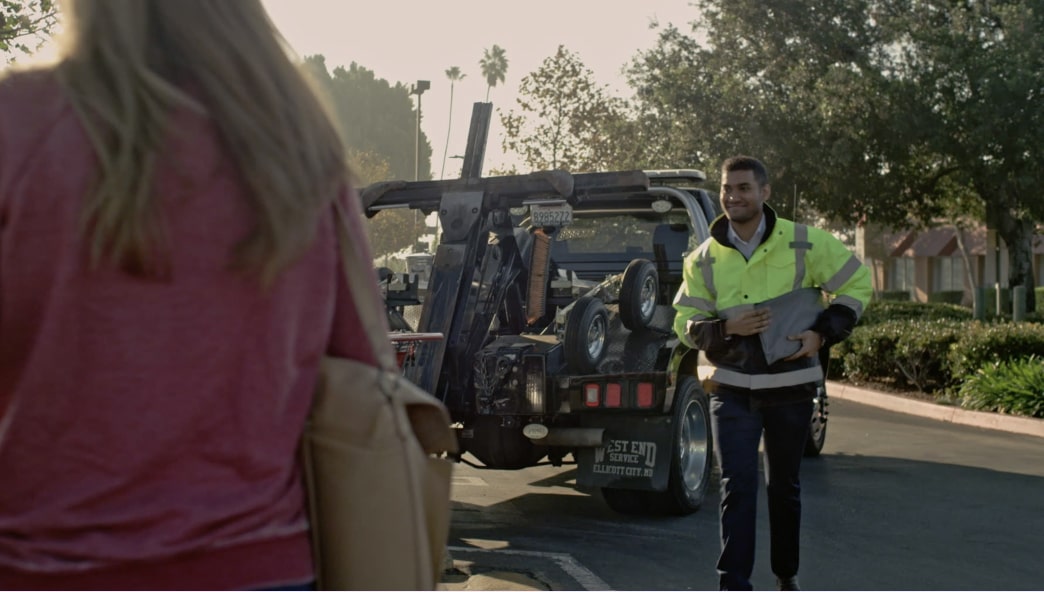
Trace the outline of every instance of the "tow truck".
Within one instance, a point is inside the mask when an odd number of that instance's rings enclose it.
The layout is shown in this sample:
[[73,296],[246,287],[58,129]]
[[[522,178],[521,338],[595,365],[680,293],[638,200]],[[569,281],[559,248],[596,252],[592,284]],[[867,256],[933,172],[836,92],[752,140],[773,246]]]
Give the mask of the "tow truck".
[[[673,296],[681,284],[683,256],[709,237],[709,222],[719,213],[715,200],[701,187],[706,175],[696,170],[627,171],[576,173],[554,170],[523,175],[479,177],[475,160],[466,158],[461,179],[377,183],[360,192],[368,217],[396,207],[437,214],[442,233],[423,287],[415,276],[385,285],[388,307],[396,326],[426,336],[441,336],[413,349],[403,365],[407,377],[442,400],[449,410],[461,449],[492,469],[520,469],[547,459],[558,467],[570,455],[576,463],[578,490],[599,492],[610,508],[621,513],[689,514],[700,508],[710,482],[712,463],[708,399],[695,375],[697,352],[686,348],[673,333]],[[818,419],[825,437],[825,392]]]

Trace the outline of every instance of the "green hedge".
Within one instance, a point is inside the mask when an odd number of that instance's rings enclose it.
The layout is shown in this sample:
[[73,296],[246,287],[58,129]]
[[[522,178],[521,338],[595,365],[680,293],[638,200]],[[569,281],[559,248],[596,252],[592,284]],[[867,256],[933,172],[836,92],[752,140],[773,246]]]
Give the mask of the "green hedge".
[[[1044,322],[1015,322],[1003,319],[983,322],[972,320],[972,312],[966,308],[942,303],[889,302],[879,301],[870,304],[850,338],[833,348],[829,377],[834,380],[886,384],[901,390],[916,390],[939,397],[960,394],[962,403],[970,408],[992,409],[1024,414],[1037,413],[1034,400],[1022,401],[1039,384],[1036,366],[1044,373]],[[997,382],[996,389],[986,385],[991,379]],[[1009,395],[1022,402],[1015,404],[1009,400]]]
[[935,319],[912,323],[908,320],[895,320],[856,329],[851,337],[834,354],[839,355],[845,375],[857,381],[876,382],[887,382],[901,389],[914,388],[923,392],[934,392],[954,385],[956,381],[948,363],[947,354],[967,330],[966,322],[949,319]]
[[869,304],[860,319],[859,326],[868,326],[890,321],[923,321],[946,320],[969,321],[973,319],[973,313],[970,309],[953,304],[943,303],[926,303],[912,302],[876,301]]
[[960,388],[961,406],[969,409],[1025,415],[1044,419],[1044,359],[1031,356],[1027,358],[990,364],[983,367],[963,382]]
[[1033,323],[976,323],[971,324],[949,353],[948,360],[955,376],[969,376],[988,364],[1035,356],[1044,358],[1044,325]]

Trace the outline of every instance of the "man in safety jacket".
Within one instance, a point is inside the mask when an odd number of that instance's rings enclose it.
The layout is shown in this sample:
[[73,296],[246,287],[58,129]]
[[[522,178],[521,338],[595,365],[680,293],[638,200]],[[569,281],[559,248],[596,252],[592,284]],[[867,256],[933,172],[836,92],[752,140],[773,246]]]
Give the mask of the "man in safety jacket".
[[709,396],[714,452],[721,471],[721,553],[717,565],[721,590],[752,589],[750,579],[754,564],[759,442],[764,438],[771,545],[771,564],[779,590],[798,589],[800,502],[799,468],[808,436],[816,387],[824,377],[817,352],[848,337],[872,294],[869,270],[835,237],[826,231],[781,219],[764,202],[771,196],[767,170],[759,160],[741,155],[723,162],[720,199],[724,214],[711,223],[711,237],[685,258],[683,283],[674,301],[676,333],[687,346],[700,350],[698,376]]

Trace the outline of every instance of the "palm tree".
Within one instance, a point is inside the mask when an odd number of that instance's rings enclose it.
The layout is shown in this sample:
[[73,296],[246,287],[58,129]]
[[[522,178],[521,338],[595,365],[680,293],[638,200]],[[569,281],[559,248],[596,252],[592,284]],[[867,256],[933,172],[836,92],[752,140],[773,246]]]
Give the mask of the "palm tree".
[[451,90],[449,106],[449,113],[445,147],[440,175],[440,179],[444,178],[444,173],[447,155],[452,122],[454,90],[455,82],[463,79],[466,75],[461,72],[459,67],[454,66],[444,71],[451,84]]
[[481,71],[487,83],[486,103],[489,101],[489,94],[491,89],[496,86],[498,82],[504,82],[508,63],[504,49],[495,44],[491,48],[484,50],[484,54],[480,62]]

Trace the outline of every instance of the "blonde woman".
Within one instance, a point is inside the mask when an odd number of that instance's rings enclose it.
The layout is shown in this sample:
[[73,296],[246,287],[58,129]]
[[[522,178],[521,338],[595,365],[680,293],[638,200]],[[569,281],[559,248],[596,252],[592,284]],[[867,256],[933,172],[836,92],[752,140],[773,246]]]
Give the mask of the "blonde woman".
[[258,0],[71,0],[64,5],[67,42],[62,60],[52,68],[13,74],[0,81],[0,589],[146,589],[307,588],[314,579],[296,446],[310,405],[320,359],[326,353],[374,362],[339,268],[331,201],[343,200],[361,257],[369,257],[357,204],[349,187],[343,149],[332,124],[287,54],[284,45]]

